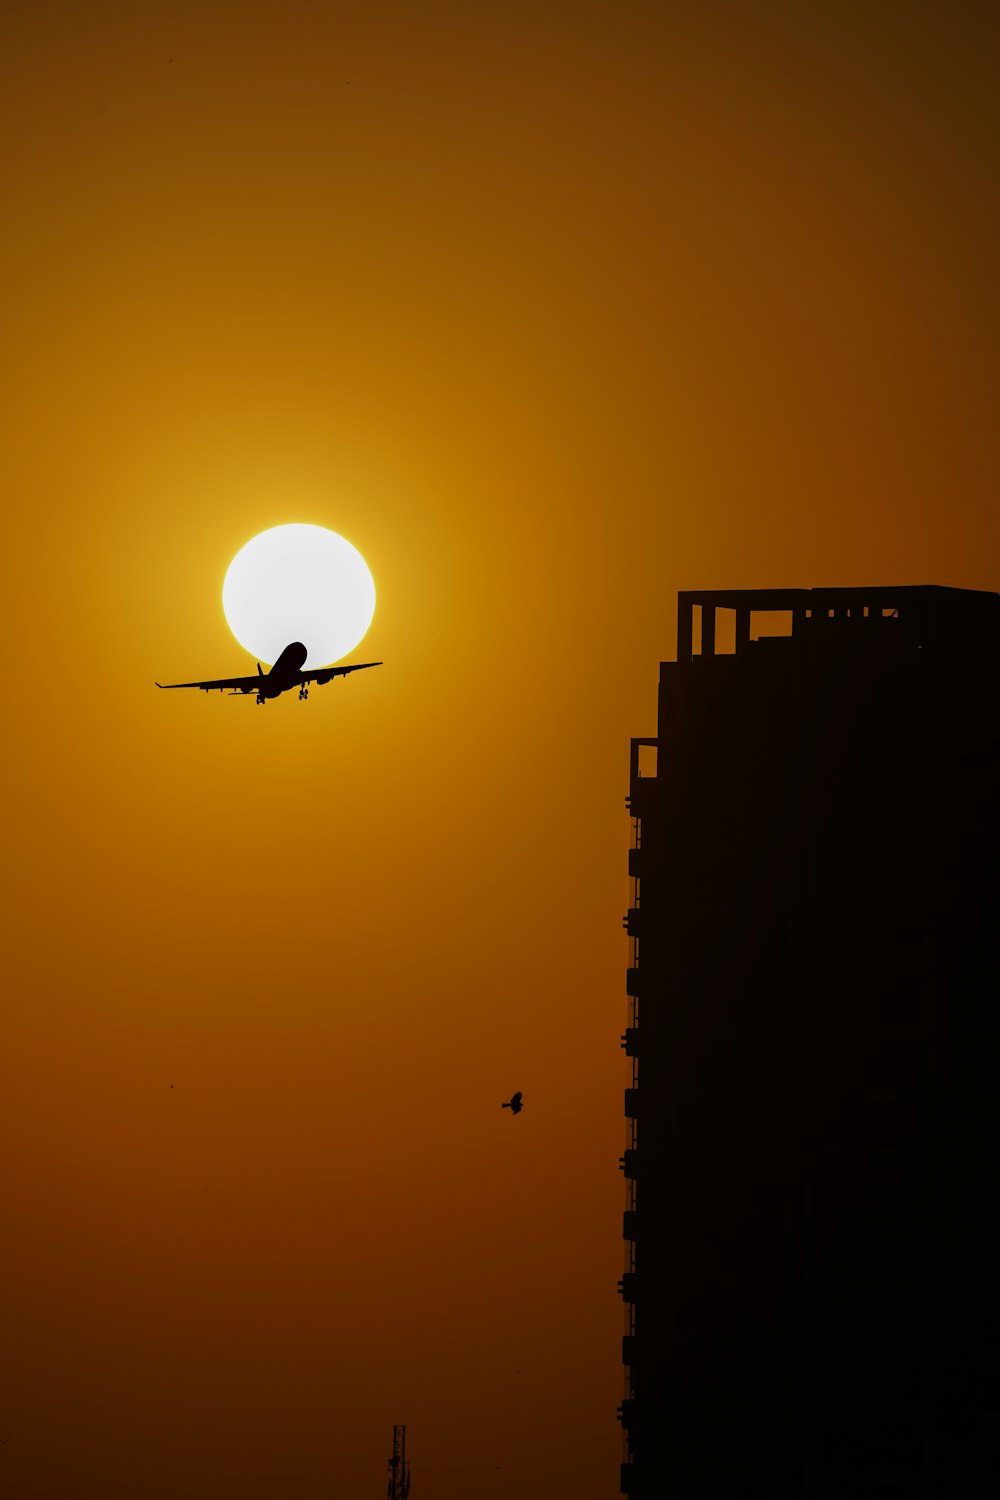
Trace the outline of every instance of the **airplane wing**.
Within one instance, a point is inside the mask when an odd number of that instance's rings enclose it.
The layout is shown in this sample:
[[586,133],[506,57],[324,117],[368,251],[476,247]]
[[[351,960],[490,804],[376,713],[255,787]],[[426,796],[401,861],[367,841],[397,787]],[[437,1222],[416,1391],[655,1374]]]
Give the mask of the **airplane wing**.
[[248,693],[257,691],[261,680],[260,676],[245,676],[234,678],[175,684],[161,684],[156,682],[156,686],[161,689],[184,688],[197,688],[204,691],[223,691],[230,690]]
[[328,682],[333,678],[339,676],[345,676],[354,671],[377,666],[383,664],[382,662],[370,662],[338,667],[329,667],[310,673],[301,673],[301,680],[305,682],[314,682],[318,685],[322,685]]

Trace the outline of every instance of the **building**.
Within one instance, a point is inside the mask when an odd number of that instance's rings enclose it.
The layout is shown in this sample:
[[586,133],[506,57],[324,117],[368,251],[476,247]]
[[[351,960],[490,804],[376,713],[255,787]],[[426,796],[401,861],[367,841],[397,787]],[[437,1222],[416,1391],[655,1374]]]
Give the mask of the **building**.
[[657,738],[632,740],[629,807],[634,823],[626,1052],[632,1063],[623,1169],[627,1181],[622,1492],[639,1500],[986,1496],[1000,1494],[1000,863],[999,596],[944,587],[696,592],[679,595],[677,661],[661,664]]

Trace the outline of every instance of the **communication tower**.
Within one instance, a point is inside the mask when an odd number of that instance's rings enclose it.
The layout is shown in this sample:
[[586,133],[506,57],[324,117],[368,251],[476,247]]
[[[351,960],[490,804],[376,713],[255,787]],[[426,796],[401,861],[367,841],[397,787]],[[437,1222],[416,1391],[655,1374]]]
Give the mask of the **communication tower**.
[[393,1452],[388,1464],[390,1477],[387,1492],[388,1500],[406,1500],[410,1492],[410,1475],[409,1466],[406,1456],[406,1428],[404,1424],[396,1424],[393,1429]]

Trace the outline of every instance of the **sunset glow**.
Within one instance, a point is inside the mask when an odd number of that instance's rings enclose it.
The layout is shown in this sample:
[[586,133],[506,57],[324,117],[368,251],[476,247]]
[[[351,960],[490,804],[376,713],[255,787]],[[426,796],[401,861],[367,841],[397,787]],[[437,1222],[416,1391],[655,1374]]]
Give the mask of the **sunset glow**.
[[[406,1422],[417,1500],[615,1500],[621,1456],[624,1120],[630,736],[656,734],[658,665],[675,655],[677,591],[913,584],[1000,588],[999,5],[535,0],[530,4],[50,0],[3,6],[4,350],[0,379],[4,496],[5,1025],[0,1084],[4,1315],[0,1415],[0,1494],[21,1500],[264,1500],[383,1495],[392,1424]],[[294,640],[323,664],[344,659],[361,637],[376,669],[268,704],[153,686],[255,673]],[[343,617],[321,551],[278,552],[277,574],[243,570],[269,538],[317,530],[363,552]],[[728,901],[756,877],[716,848],[690,848],[692,879]],[[711,763],[720,797],[745,746],[734,728]]]

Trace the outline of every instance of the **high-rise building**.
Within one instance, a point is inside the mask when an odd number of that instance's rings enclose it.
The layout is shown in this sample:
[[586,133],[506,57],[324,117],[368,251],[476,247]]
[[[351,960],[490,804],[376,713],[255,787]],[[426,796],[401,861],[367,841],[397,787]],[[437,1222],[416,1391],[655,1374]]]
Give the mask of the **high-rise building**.
[[1000,596],[944,587],[681,593],[676,661],[661,664],[657,737],[632,741],[629,807],[634,823],[626,1049],[634,1074],[626,1096],[626,1306],[623,1492],[637,1500],[844,1500],[872,1496],[972,1499],[1000,1494],[1000,737],[997,710]]

